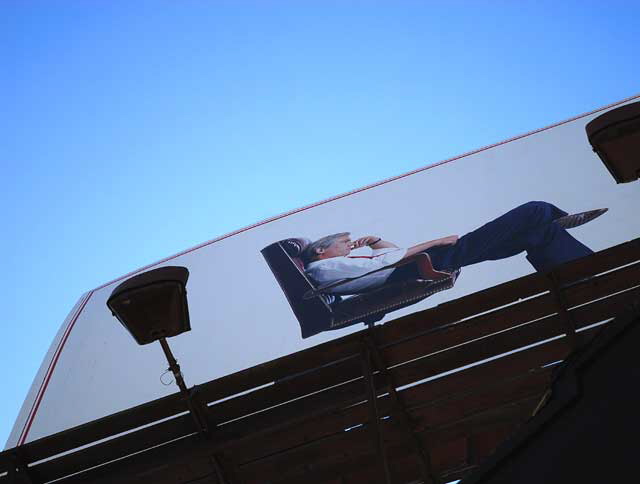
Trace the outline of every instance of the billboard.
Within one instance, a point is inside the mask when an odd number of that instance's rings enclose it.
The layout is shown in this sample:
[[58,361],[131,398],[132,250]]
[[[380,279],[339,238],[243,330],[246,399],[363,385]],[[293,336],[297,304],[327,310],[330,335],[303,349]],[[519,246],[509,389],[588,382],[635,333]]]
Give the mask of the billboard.
[[544,271],[556,265],[637,237],[640,233],[640,218],[636,215],[640,194],[635,184],[617,185],[590,147],[585,132],[585,124],[614,105],[606,108],[451,159],[273,218],[203,244],[87,292],[79,300],[59,330],[25,400],[6,446],[12,447],[175,392],[175,388],[160,381],[167,364],[158,344],[138,346],[107,309],[106,302],[115,287],[131,275],[162,266],[183,266],[189,269],[188,292],[191,331],[171,339],[171,347],[180,363],[188,385],[198,384],[363,328],[363,324],[379,324],[539,270]]

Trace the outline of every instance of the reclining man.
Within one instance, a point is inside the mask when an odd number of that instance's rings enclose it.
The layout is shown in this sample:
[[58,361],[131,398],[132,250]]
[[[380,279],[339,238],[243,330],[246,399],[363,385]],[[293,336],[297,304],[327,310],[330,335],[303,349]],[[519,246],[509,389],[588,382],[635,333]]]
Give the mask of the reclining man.
[[[302,255],[307,274],[319,285],[324,286],[346,278],[359,278],[326,290],[338,294],[357,294],[377,288],[385,283],[420,277],[415,264],[407,264],[396,268],[380,269],[422,252],[429,254],[434,269],[449,273],[462,267],[485,261],[507,258],[523,252],[527,253],[527,259],[537,271],[545,272],[562,263],[588,255],[593,251],[570,235],[566,229],[581,225],[604,213],[608,209],[601,209],[570,215],[547,202],[534,201],[523,204],[461,237],[454,235],[429,241],[404,249],[377,236],[370,235],[351,241],[348,232],[330,235],[317,240],[306,247]],[[372,249],[372,256],[349,256],[351,250],[366,246]]]

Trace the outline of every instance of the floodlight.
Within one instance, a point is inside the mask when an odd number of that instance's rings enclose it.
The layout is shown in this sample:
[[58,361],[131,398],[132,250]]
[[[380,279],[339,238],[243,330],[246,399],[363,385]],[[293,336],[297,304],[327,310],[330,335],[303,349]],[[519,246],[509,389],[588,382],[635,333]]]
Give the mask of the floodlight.
[[186,291],[186,283],[190,273],[185,267],[175,266],[167,266],[142,273],[132,277],[116,287],[107,301],[107,305],[112,313],[131,334],[139,345],[144,345],[163,338],[171,337],[190,330],[190,325]]
[[107,301],[107,305],[112,313],[131,334],[140,346],[159,340],[180,391],[188,398],[191,406],[191,394],[187,388],[179,365],[171,352],[166,339],[190,330],[189,314],[186,293],[186,283],[190,274],[187,268],[179,266],[167,266],[142,273],[132,277],[115,288]]
[[616,181],[618,183],[630,182],[638,179],[640,175],[640,102],[636,102],[610,110],[594,119],[586,125],[586,130],[589,141],[593,148]]

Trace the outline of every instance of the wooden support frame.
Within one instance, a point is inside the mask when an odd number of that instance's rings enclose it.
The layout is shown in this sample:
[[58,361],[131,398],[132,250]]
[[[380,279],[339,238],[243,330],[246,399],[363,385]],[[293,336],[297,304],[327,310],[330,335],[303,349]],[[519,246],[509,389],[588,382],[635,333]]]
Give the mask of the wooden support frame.
[[561,290],[561,286],[555,273],[550,271],[547,276],[550,282],[550,292],[553,296],[558,310],[558,314],[562,321],[566,332],[567,341],[569,346],[572,351],[576,349],[578,344],[578,340],[576,332],[576,325],[568,311],[568,303]]
[[371,361],[371,351],[367,344],[363,342],[361,356],[363,373],[369,409],[369,424],[372,437],[375,443],[377,453],[386,484],[391,484],[391,480],[389,468],[380,425],[380,418],[377,400],[377,396],[373,377]]
[[[601,330],[595,324],[610,321],[624,306],[640,301],[640,238],[558,267],[552,274],[531,274],[358,333],[354,333],[194,387],[190,400],[177,393],[0,453],[0,484],[23,484],[44,482],[110,484],[114,479],[141,476],[160,484],[176,483],[176,476],[194,483],[257,484],[267,481],[282,484],[329,484],[399,480],[434,484],[465,476],[491,454],[500,441],[542,406],[551,368],[568,355],[571,340],[580,347]],[[456,373],[450,370],[475,365]]]
[[393,376],[388,370],[385,362],[375,341],[375,333],[374,328],[369,328],[363,339],[364,343],[367,347],[380,375],[387,386],[392,403],[392,415],[397,418],[401,426],[407,434],[419,458],[422,477],[425,483],[432,484],[438,484],[438,479],[434,475],[432,471],[432,467],[429,453],[418,436],[415,431],[415,426],[405,406],[401,396],[398,394]]

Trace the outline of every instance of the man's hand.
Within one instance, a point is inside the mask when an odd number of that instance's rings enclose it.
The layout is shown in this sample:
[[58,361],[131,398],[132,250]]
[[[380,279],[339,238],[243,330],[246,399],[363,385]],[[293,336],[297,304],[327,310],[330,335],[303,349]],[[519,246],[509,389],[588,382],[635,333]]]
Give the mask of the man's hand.
[[351,248],[352,249],[357,249],[362,247],[369,246],[374,243],[381,240],[381,238],[376,236],[371,235],[367,235],[369,236],[362,237],[352,241]]
[[443,246],[448,245],[452,245],[456,244],[459,238],[457,235],[453,235],[441,238],[419,244],[408,248],[406,253],[405,258],[412,256],[420,252],[422,252],[432,247]]

